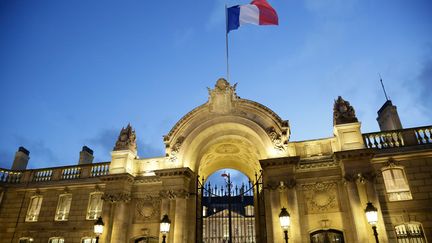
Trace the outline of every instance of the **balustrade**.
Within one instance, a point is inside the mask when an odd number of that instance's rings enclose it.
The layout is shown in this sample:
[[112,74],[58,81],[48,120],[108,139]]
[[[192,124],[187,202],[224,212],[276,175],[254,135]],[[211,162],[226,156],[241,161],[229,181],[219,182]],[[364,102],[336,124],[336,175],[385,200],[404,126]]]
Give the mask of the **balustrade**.
[[13,171],[2,169],[0,169],[0,182],[11,183],[19,183],[22,175],[22,173],[17,171]]
[[34,182],[42,182],[62,180],[71,180],[83,178],[91,178],[108,175],[110,162],[103,162],[105,163],[90,164],[75,166],[48,168],[41,169],[20,171],[16,171],[0,168],[0,183],[23,183],[31,181]]
[[432,144],[432,125],[427,127],[423,127],[404,129],[399,130],[385,131],[370,133],[363,134],[364,143],[367,148],[372,148],[381,149],[401,147],[417,145],[428,144]]
[[33,181],[37,182],[46,181],[50,181],[52,177],[53,173],[53,170],[51,169],[46,169],[42,170],[36,171],[35,175],[33,179]]
[[62,170],[61,180],[62,179],[75,179],[80,177],[81,172],[81,168],[79,167],[72,167],[70,168],[66,168]]

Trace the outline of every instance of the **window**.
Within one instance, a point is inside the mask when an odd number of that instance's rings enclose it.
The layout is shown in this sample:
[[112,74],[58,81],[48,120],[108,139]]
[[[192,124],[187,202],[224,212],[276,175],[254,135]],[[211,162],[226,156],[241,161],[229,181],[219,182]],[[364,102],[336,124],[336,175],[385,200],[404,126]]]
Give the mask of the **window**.
[[245,216],[254,216],[254,206],[250,205],[249,205],[245,207]]
[[22,237],[19,239],[19,243],[27,243],[34,242],[34,239],[29,237]]
[[69,213],[71,204],[72,196],[71,194],[60,194],[59,197],[56,211],[55,218],[56,221],[64,221],[68,220]]
[[82,238],[81,243],[96,243],[96,239],[94,238],[88,237],[84,237],[86,238]]
[[103,193],[101,192],[95,192],[90,194],[88,206],[86,219],[91,220],[96,220],[100,215],[101,217],[102,207],[103,203],[102,198]]
[[53,237],[49,239],[48,243],[64,243],[64,239],[59,237]]
[[395,230],[398,243],[411,242],[426,243],[426,240],[423,232],[424,232],[420,223],[412,222],[408,223],[407,223],[395,226]]
[[382,171],[386,191],[388,195],[389,201],[411,200],[412,198],[408,183],[403,167],[399,166],[395,166],[394,164],[390,164],[390,166],[383,168]]
[[38,218],[41,207],[43,197],[39,195],[38,196],[34,196],[30,198],[30,201],[26,216],[26,222],[34,222],[38,220]]

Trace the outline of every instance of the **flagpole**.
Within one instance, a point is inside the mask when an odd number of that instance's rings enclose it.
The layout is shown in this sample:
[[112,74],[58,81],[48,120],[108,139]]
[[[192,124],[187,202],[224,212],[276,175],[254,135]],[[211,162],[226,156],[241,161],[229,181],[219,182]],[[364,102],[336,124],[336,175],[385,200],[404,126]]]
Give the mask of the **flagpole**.
[[226,37],[226,64],[227,80],[229,83],[230,78],[229,65],[229,53],[228,36],[228,19],[227,6],[225,3],[225,9],[226,25],[226,29],[225,33]]

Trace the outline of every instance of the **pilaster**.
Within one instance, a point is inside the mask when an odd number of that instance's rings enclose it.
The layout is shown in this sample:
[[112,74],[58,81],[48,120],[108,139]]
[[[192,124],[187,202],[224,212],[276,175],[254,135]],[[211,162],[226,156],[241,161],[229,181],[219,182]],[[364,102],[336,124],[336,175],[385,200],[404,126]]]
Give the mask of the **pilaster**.
[[292,216],[293,222],[289,230],[289,237],[294,242],[299,239],[299,235],[292,232],[300,232],[298,205],[296,198],[296,193],[294,188],[296,183],[295,178],[295,169],[300,159],[298,156],[291,157],[273,158],[259,161],[263,170],[263,178],[265,191],[266,205],[266,216],[267,238],[267,242],[283,242],[284,234],[279,221],[279,214],[284,206]]
[[[194,217],[196,212],[193,212],[187,208],[193,208],[190,201],[189,198],[193,189],[192,185],[193,179],[196,179],[196,175],[188,168],[178,168],[174,169],[170,169],[155,171],[156,175],[159,176],[162,182],[162,186],[163,190],[161,192],[163,198],[166,212],[171,220],[171,227],[170,232],[166,240],[171,243],[187,243],[194,239],[194,236],[190,235],[190,232],[194,232],[195,224],[189,224],[189,218]],[[170,205],[168,211],[168,201]],[[189,228],[193,226],[193,229]]]

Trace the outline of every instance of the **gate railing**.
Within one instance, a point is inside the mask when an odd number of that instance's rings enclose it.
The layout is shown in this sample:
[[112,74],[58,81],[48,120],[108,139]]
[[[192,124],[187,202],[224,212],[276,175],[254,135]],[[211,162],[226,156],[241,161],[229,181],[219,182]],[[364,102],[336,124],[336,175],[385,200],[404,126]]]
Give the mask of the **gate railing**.
[[229,175],[226,175],[227,180],[225,185],[221,186],[204,183],[204,179],[201,181],[197,180],[197,219],[196,238],[198,243],[214,243],[225,242],[229,243],[240,242],[262,242],[259,237],[259,229],[265,225],[259,224],[264,215],[261,210],[264,200],[260,199],[259,195],[263,194],[261,176],[256,175],[256,182],[239,185],[232,185]]

